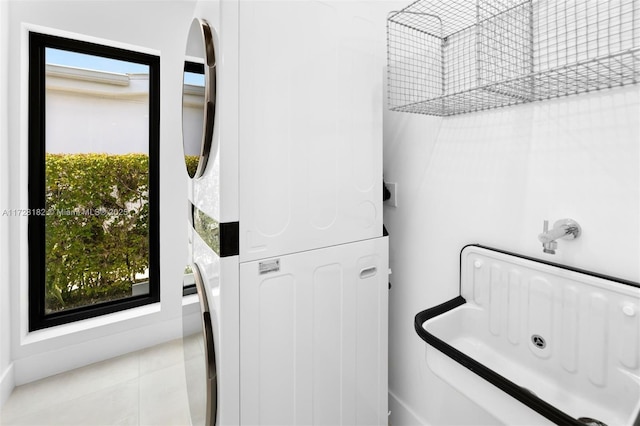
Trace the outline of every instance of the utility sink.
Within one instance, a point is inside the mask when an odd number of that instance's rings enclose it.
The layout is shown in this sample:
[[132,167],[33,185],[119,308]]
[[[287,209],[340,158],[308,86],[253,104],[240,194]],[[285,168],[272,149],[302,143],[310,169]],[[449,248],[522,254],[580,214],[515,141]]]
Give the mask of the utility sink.
[[634,426],[640,425],[640,287],[638,283],[612,278],[473,244],[462,249],[460,261],[461,271],[460,296],[418,314],[415,320],[416,333],[426,342],[426,360],[434,373],[500,420],[508,424],[536,424]]

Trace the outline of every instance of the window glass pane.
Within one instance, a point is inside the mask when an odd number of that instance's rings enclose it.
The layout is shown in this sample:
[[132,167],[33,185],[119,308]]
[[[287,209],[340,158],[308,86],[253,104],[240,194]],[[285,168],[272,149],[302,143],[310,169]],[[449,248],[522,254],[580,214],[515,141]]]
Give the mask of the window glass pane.
[[188,174],[192,178],[196,173],[200,154],[203,135],[205,92],[205,81],[204,68],[202,64],[190,63],[186,63],[185,67],[190,66],[194,71],[185,70],[183,74],[183,143]]
[[184,270],[183,287],[188,287],[195,286],[195,279],[190,265],[187,265]]
[[187,85],[198,86],[204,88],[205,84],[205,77],[203,72],[194,72],[184,71],[184,84]]
[[58,49],[46,48],[45,93],[46,141],[45,173],[46,177],[46,245],[45,314],[149,293],[149,66]]
[[196,292],[195,277],[191,267],[188,263],[184,270],[183,279],[183,296],[197,293]]

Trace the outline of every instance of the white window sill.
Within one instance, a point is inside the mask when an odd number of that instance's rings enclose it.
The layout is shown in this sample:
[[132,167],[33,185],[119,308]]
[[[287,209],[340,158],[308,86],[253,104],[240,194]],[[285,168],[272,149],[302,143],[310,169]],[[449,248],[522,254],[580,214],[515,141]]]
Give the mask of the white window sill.
[[199,300],[197,293],[195,293],[183,297],[182,300],[182,307],[191,305],[196,304],[200,301]]
[[151,304],[99,316],[41,330],[30,332],[22,339],[22,345],[27,345],[81,332],[97,329],[116,324],[151,316],[160,313],[161,309],[160,302]]

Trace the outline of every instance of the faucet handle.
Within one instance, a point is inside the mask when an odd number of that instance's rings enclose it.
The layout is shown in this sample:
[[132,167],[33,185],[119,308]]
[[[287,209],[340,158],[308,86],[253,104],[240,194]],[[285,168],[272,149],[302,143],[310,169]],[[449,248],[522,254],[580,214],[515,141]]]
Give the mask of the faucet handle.
[[548,232],[548,228],[549,222],[548,220],[544,220],[543,223],[543,233],[544,233]]

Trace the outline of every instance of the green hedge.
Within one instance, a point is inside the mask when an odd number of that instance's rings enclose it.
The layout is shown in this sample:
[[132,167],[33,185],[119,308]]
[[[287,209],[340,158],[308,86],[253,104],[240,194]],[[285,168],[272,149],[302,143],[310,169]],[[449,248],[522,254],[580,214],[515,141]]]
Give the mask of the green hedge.
[[199,156],[195,155],[185,155],[185,162],[188,174],[188,176],[194,176],[197,169],[199,158]]
[[110,155],[104,154],[47,154],[46,159],[46,268],[46,309],[48,313],[79,306],[130,296],[132,283],[136,282],[135,274],[145,273],[149,266],[148,156],[143,154]]

